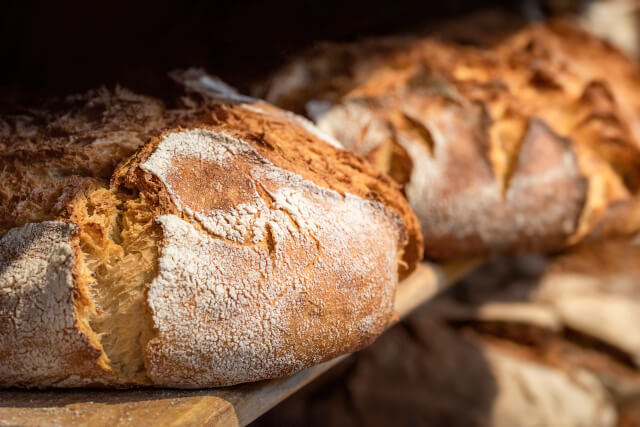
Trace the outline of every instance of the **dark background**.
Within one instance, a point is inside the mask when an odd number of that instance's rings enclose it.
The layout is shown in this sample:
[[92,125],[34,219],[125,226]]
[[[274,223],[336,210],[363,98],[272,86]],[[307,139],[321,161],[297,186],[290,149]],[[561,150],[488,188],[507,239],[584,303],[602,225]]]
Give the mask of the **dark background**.
[[305,1],[227,1],[139,2],[132,0],[104,2],[82,1],[0,1],[0,50],[2,57],[0,69],[0,99],[6,102],[16,97],[36,99],[44,96],[59,95],[82,91],[104,84],[108,86],[119,84],[139,92],[154,94],[166,83],[166,71],[178,67],[201,66],[244,91],[290,57],[316,42],[325,40],[348,41],[368,36],[404,32],[486,7],[500,7],[515,10],[530,9],[533,3],[544,10],[547,5],[534,1],[466,0],[425,1],[392,0],[382,1],[345,0]]

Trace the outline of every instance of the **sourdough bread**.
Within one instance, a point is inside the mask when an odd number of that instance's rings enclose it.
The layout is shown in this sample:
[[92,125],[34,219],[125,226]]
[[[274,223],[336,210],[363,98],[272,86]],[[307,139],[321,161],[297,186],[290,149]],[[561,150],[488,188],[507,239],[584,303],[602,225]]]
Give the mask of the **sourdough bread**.
[[192,70],[179,76],[188,93],[171,109],[161,101],[118,89],[114,92],[100,90],[54,103],[50,110],[3,116],[2,124],[0,246],[0,380],[1,386],[56,387],[157,385],[187,388],[230,385],[286,375],[368,345],[391,322],[397,280],[411,272],[421,255],[422,241],[417,221],[394,182],[371,169],[362,159],[341,149],[304,119],[248,97],[230,99],[229,93],[212,95],[211,77]]

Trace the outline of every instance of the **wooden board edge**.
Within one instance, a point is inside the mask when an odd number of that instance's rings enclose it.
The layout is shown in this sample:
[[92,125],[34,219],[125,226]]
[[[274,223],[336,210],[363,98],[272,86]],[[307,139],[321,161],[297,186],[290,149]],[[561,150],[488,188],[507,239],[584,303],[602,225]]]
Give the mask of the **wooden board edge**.
[[[182,425],[210,425],[231,426],[248,424],[349,356],[345,355],[309,368],[289,377],[219,389],[195,390],[144,389],[130,390],[52,390],[41,391],[0,390],[0,423],[4,425],[90,425],[101,426],[124,425],[132,426],[155,425],[175,426]],[[440,265],[421,263],[413,273],[399,284],[394,308],[401,319],[440,292],[478,264],[480,260],[472,260]]]

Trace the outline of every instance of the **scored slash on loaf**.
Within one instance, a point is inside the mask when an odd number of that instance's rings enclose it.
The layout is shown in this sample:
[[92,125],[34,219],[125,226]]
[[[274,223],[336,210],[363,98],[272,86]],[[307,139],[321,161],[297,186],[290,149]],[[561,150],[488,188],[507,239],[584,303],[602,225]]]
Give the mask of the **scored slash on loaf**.
[[391,322],[397,281],[411,272],[422,255],[422,242],[417,220],[391,180],[375,172],[357,156],[342,150],[304,119],[248,97],[232,98],[228,88],[202,73],[192,70],[174,75],[189,91],[180,108],[167,109],[160,101],[117,89],[115,93],[101,90],[63,100],[24,115],[5,115],[2,128],[0,237],[0,385],[36,387],[115,386],[152,385],[190,388],[228,385],[287,375],[369,344]]
[[[401,184],[420,221],[425,243],[425,255],[436,260],[515,251],[546,252],[560,250],[582,241],[618,234],[630,234],[640,229],[638,194],[640,187],[640,72],[636,64],[617,50],[566,21],[559,20],[525,27],[497,41],[485,33],[464,34],[465,44],[455,43],[456,31],[444,29],[433,37],[386,38],[343,45],[323,45],[293,61],[265,83],[264,96],[272,103],[308,115],[325,131]],[[511,22],[496,22],[489,35],[508,34]],[[472,19],[453,28],[483,28]]]

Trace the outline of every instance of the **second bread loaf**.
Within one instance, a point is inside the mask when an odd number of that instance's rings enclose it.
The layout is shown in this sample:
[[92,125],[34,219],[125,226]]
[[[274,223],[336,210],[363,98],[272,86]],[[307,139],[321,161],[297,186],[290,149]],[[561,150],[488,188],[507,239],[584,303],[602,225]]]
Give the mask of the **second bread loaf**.
[[507,251],[555,251],[586,239],[633,232],[639,227],[637,194],[640,187],[640,98],[640,72],[632,61],[602,41],[583,32],[570,22],[554,21],[525,28],[491,46],[468,46],[440,40],[436,37],[373,40],[351,45],[327,45],[295,61],[272,79],[267,94],[269,101],[307,113],[320,127],[399,182],[421,222],[427,257],[443,259]]

